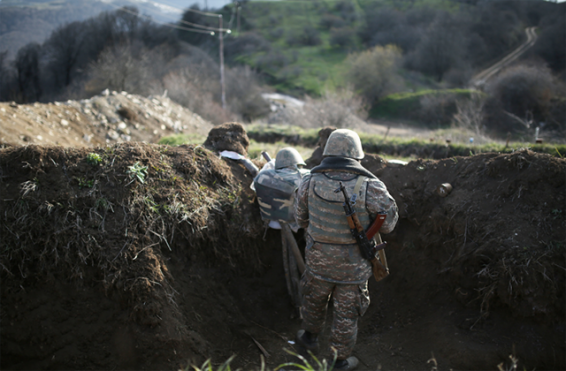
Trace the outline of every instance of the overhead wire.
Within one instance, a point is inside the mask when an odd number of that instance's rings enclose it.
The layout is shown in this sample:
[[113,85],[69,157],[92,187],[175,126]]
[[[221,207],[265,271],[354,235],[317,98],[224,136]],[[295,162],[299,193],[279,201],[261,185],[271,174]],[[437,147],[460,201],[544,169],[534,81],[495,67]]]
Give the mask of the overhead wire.
[[[125,7],[119,6],[109,3],[112,6],[120,10],[138,17],[143,18],[164,26],[181,30],[186,31],[213,35],[217,32],[230,32],[230,29],[223,29],[206,26],[200,25],[182,20],[180,21],[183,23],[192,25],[194,27],[200,27],[200,29],[196,28],[190,28],[177,25],[169,23],[163,22],[158,21],[149,16],[132,11]],[[211,12],[207,14],[212,14]],[[219,16],[218,14],[214,16]]]

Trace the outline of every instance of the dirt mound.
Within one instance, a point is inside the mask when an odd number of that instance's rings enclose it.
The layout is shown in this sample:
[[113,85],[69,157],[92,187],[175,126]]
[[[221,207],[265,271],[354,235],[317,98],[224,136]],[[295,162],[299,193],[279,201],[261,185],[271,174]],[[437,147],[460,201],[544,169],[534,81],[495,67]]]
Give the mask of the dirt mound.
[[93,147],[102,145],[132,141],[156,142],[163,136],[186,132],[206,135],[213,126],[199,116],[163,96],[151,96],[147,98],[122,92],[121,93],[105,91],[100,95],[80,101],[57,102],[46,104],[37,103],[26,105],[20,105],[13,103],[0,103],[0,146],[12,145],[11,146],[31,144],[51,145],[55,144],[67,147]]
[[234,122],[225,123],[214,128],[209,132],[206,140],[203,145],[211,150],[222,151],[231,151],[236,152],[244,156],[247,156],[247,152],[250,144],[246,131],[241,123]]
[[[98,150],[30,147],[3,149],[0,155],[2,228],[2,299],[15,305],[2,305],[2,367],[31,368],[109,369],[113,367],[175,369],[184,365],[194,355],[208,356],[213,351],[202,337],[203,331],[195,332],[187,316],[185,290],[199,290],[187,282],[199,282],[199,271],[219,265],[225,270],[256,271],[259,267],[257,240],[263,230],[259,214],[253,203],[254,193],[241,183],[251,181],[240,164],[224,162],[213,153],[202,148],[182,147],[172,148],[129,142]],[[209,295],[208,291],[214,283],[204,285],[202,295]]]
[[[270,368],[295,359],[284,352],[300,326],[286,290],[278,231],[264,231],[255,197],[249,186],[252,180],[242,165],[201,147],[122,143],[96,150],[29,146],[0,150],[1,306],[1,368],[8,369],[176,369],[211,358],[216,366],[236,354],[232,365],[246,370],[259,369],[262,354]],[[521,368],[547,370],[564,369],[565,207],[566,160],[524,151],[508,155],[490,154],[436,161],[416,161],[397,168],[369,153],[362,163],[384,181],[399,205],[401,219],[394,233],[384,236],[392,275],[379,283],[370,282],[371,306],[361,321],[356,354],[361,359],[361,369],[428,369],[432,351],[440,369],[495,369],[515,350]],[[451,183],[452,191],[443,198],[435,192],[441,183]],[[295,236],[305,246],[300,233]],[[325,346],[326,333],[320,338]]]

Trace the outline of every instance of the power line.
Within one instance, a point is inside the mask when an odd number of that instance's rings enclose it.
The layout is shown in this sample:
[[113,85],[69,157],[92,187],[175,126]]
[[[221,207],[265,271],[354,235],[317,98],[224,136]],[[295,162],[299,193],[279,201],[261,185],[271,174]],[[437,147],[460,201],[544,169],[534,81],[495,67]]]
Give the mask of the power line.
[[[157,21],[152,18],[152,17],[134,12],[127,9],[128,8],[118,6],[111,3],[108,3],[112,6],[120,10],[133,15],[137,16],[137,17],[146,19],[158,24],[168,27],[182,30],[190,32],[202,33],[212,35],[216,33],[209,31],[205,31],[201,29],[196,29],[184,27],[168,23]],[[206,28],[214,31],[218,31],[218,29],[214,28]],[[231,31],[229,30],[221,30],[224,31]]]

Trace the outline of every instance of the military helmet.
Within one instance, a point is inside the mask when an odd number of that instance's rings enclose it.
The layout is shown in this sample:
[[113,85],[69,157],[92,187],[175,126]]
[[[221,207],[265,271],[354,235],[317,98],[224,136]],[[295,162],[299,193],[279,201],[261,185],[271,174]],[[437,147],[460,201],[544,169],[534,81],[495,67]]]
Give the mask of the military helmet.
[[275,163],[275,169],[279,169],[291,166],[301,165],[305,166],[306,165],[302,157],[296,149],[289,147],[282,149],[277,153]]
[[362,159],[364,155],[360,139],[357,133],[351,130],[345,129],[338,129],[331,133],[329,137],[323,152],[323,156],[334,156],[351,158],[356,159]]

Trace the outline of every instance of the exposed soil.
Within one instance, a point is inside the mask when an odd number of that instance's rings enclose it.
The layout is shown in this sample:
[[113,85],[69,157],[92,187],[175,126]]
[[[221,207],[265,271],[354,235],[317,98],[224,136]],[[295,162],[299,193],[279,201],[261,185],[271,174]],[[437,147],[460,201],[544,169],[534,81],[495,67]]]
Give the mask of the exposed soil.
[[[216,366],[234,355],[232,368],[259,369],[263,351],[268,368],[296,359],[283,349],[297,350],[290,342],[301,325],[286,291],[279,231],[264,231],[254,193],[249,188],[252,180],[241,163],[217,157],[216,151],[198,146],[170,147],[139,143],[121,143],[102,148],[11,147],[0,150],[0,169],[1,369],[89,369],[176,370],[192,363],[200,365],[209,357]],[[500,362],[509,370],[511,353],[519,359],[519,369],[565,370],[565,282],[566,160],[522,150],[512,154],[486,154],[435,161],[414,161],[403,167],[393,167],[376,155],[367,155],[362,164],[383,180],[400,206],[400,222],[393,233],[385,236],[391,276],[377,284],[370,280],[371,306],[361,321],[356,349],[363,370],[391,369],[396,370],[432,369],[434,364],[426,362],[434,356],[440,370],[496,370]],[[441,183],[451,183],[453,190],[443,198],[435,191]],[[305,245],[300,231],[296,236],[300,245]],[[131,168],[137,163],[147,171]]]
[[0,146],[10,146],[36,144],[41,145],[60,145],[66,147],[90,147],[132,141],[156,142],[163,136],[181,133],[193,133],[205,136],[213,126],[196,114],[163,96],[151,96],[147,98],[126,93],[106,90],[99,95],[86,100],[49,103],[21,104],[0,102]]

